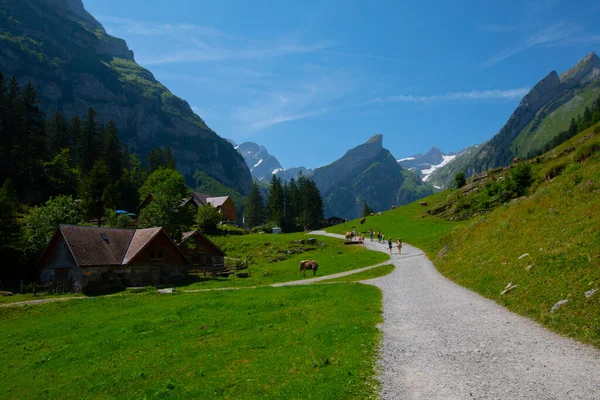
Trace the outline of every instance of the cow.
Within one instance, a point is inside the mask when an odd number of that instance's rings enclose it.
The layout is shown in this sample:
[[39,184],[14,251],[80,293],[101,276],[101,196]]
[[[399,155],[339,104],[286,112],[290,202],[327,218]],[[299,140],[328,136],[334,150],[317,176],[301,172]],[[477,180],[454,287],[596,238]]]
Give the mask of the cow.
[[305,277],[306,275],[306,270],[311,270],[313,271],[313,275],[317,275],[316,274],[318,267],[318,262],[315,260],[301,260],[299,264],[299,270],[300,274],[304,274]]
[[513,164],[518,164],[520,162],[520,158],[519,157],[515,157],[513,160]]
[[426,202],[420,202],[420,206],[424,206],[424,207],[428,206],[428,203]]
[[345,235],[345,239],[348,240],[352,240],[353,236],[354,238],[354,233],[352,232],[346,232]]
[[366,217],[362,217],[364,218],[361,218],[360,223],[362,226],[366,221]]
[[396,207],[394,204],[392,207],[392,210],[396,209]]

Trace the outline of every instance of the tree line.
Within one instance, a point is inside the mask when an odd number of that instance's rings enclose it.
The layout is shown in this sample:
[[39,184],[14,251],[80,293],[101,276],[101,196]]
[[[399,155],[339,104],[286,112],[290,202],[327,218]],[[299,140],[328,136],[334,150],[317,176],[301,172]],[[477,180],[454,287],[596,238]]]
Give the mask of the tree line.
[[301,174],[297,181],[293,178],[288,182],[282,183],[281,179],[274,174],[270,183],[268,198],[264,202],[258,183],[254,183],[253,188],[248,198],[245,210],[245,222],[249,228],[260,227],[267,229],[274,227],[281,227],[284,232],[293,232],[308,229],[317,229],[323,227],[323,203],[321,195],[315,183]]

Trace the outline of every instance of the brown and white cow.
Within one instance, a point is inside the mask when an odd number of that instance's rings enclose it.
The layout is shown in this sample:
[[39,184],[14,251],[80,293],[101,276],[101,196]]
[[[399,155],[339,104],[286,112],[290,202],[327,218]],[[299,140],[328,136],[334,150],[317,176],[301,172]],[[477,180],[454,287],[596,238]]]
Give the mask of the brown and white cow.
[[304,274],[305,277],[306,275],[306,270],[311,270],[313,271],[313,275],[317,275],[316,274],[318,267],[318,262],[315,260],[301,260],[299,264],[299,270],[300,274]]

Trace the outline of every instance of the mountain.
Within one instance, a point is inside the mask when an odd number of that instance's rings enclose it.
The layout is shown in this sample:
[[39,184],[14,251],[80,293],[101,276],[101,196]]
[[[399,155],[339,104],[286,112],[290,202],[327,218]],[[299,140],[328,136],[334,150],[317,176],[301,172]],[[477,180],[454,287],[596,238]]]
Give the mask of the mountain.
[[266,179],[270,182],[273,172],[282,169],[282,167],[278,160],[274,156],[270,155],[265,147],[252,142],[244,142],[235,148],[243,157],[253,177],[258,180]]
[[600,93],[600,58],[592,51],[571,68],[559,76],[555,70],[551,72],[533,87],[520,103],[501,130],[488,142],[469,148],[469,152],[465,153],[431,176],[430,181],[440,186],[447,187],[451,183],[455,173],[462,170],[469,176],[494,168],[510,164],[515,157],[526,158],[533,154],[537,154],[549,144],[562,132],[569,128],[570,120],[583,114],[586,107],[590,107]]
[[319,189],[324,200],[324,210],[326,218],[333,215],[350,219],[360,215],[365,201],[376,211],[390,210],[394,205],[406,204],[432,193],[432,188],[423,182],[416,173],[403,168],[388,150],[384,149],[382,144],[383,138],[381,134],[372,137],[365,143],[350,150],[341,158],[329,165],[314,170],[312,178]]
[[419,174],[423,181],[428,181],[432,173],[448,164],[450,162],[456,157],[456,154],[446,154],[436,147],[434,146],[426,154],[419,154],[409,157],[397,160],[400,165],[405,168],[414,171]]
[[312,170],[302,167],[295,167],[286,169],[282,167],[277,158],[269,154],[265,147],[252,142],[247,142],[243,143],[238,146],[233,143],[235,142],[230,141],[236,150],[241,154],[250,170],[252,177],[260,181],[265,180],[270,182],[274,173],[284,181],[288,181],[292,178],[297,179],[300,173],[306,176],[311,174]]
[[210,129],[201,118],[192,111],[188,103],[174,95],[149,72],[135,62],[134,55],[124,40],[108,35],[100,23],[85,10],[81,0],[1,0],[0,5],[0,71],[8,77],[15,75],[21,85],[31,81],[37,88],[41,109],[48,114],[58,111],[70,118],[76,115],[82,117],[86,116],[88,108],[93,107],[102,121],[114,120],[119,130],[121,139],[144,160],[149,150],[161,146],[171,146],[179,168],[190,185],[194,183],[193,175],[196,168],[243,194],[249,194],[252,186],[252,178],[243,158],[234,150],[233,146]]
[[474,145],[460,151],[452,156],[452,159],[446,159],[444,163],[436,166],[427,176],[427,182],[437,189],[447,189],[453,184],[455,175],[460,171],[465,171],[467,166],[474,158],[480,148],[487,143],[482,144]]

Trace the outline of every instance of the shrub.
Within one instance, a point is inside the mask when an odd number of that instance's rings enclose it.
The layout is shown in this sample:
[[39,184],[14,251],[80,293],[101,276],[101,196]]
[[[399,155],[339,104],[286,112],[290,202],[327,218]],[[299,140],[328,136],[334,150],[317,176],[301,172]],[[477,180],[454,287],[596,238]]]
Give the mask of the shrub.
[[460,171],[455,175],[454,181],[457,188],[462,188],[466,183],[466,177],[464,172]]
[[510,180],[512,184],[510,188],[519,196],[525,195],[532,184],[534,180],[532,169],[530,165],[525,163],[520,163],[511,170],[511,175]]

